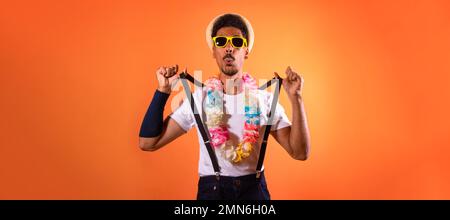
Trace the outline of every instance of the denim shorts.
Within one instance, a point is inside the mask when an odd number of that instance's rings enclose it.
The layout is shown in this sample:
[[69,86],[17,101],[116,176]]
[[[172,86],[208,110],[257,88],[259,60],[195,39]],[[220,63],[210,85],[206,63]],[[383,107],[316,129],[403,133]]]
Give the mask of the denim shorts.
[[252,174],[243,176],[236,177],[220,176],[219,180],[214,176],[206,176],[200,177],[198,184],[198,188],[197,199],[200,200],[270,200],[270,196],[264,175],[264,172],[262,172],[260,178],[256,178],[256,174]]

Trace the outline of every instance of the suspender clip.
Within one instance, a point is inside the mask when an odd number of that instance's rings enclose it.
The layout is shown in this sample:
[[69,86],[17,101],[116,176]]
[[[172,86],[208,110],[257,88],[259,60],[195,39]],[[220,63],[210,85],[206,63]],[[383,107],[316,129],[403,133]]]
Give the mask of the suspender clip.
[[261,171],[257,171],[256,174],[256,178],[259,179],[261,174]]

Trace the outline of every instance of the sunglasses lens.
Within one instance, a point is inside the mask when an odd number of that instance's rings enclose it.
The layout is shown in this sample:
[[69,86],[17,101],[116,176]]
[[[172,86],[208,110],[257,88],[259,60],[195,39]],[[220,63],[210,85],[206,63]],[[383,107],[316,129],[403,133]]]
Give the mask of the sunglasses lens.
[[234,37],[236,38],[232,38],[232,44],[236,47],[242,47],[244,44],[244,40],[242,38]]
[[217,37],[216,39],[215,37],[215,42],[216,46],[221,47],[225,46],[227,42],[227,38],[223,37]]

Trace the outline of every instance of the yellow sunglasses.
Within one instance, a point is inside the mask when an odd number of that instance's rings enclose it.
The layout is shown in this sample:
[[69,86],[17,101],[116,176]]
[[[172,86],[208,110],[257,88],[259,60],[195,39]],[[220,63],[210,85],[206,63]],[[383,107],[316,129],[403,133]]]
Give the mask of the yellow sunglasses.
[[224,48],[230,40],[232,46],[235,48],[239,48],[246,47],[247,45],[247,41],[245,38],[238,36],[214,36],[216,37],[212,37],[212,39],[214,43],[215,46],[218,47]]

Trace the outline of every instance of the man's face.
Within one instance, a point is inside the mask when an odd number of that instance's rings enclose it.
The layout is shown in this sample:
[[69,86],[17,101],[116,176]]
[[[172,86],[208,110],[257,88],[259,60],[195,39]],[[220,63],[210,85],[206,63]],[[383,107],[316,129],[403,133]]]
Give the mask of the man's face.
[[[229,41],[225,47],[219,47],[213,46],[213,57],[215,58],[218,65],[222,72],[223,73],[229,76],[232,76],[241,71],[244,61],[247,57],[248,53],[248,47],[236,48],[233,47]],[[244,37],[240,29],[233,27],[223,27],[218,30],[216,36],[239,36]]]

